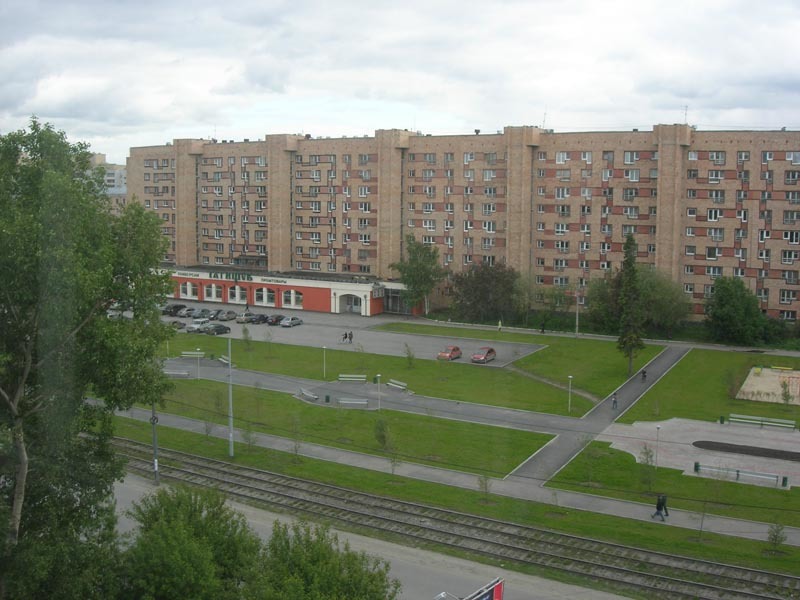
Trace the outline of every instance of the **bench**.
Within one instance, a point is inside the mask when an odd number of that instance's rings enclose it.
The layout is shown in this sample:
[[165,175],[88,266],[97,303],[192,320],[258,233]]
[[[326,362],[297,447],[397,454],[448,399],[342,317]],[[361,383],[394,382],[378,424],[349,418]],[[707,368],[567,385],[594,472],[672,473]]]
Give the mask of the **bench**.
[[756,424],[763,428],[765,425],[779,427],[789,428],[793,430],[796,428],[796,422],[792,420],[770,418],[733,414],[729,414],[729,422],[752,424]]
[[750,471],[742,469],[723,467],[719,467],[708,465],[702,465],[698,462],[694,462],[694,472],[699,474],[703,471],[708,471],[720,474],[724,476],[728,476],[733,477],[735,481],[739,481],[743,478],[747,477],[766,480],[775,483],[776,487],[780,486],[788,489],[789,482],[787,477],[772,473]]
[[392,379],[389,379],[386,385],[400,390],[405,391],[407,390],[407,383]]
[[190,373],[187,371],[183,371],[165,370],[164,372],[166,376],[173,377],[189,377]]
[[337,401],[339,405],[350,406],[364,406],[368,405],[368,400],[364,399],[352,398],[338,398]]
[[229,357],[225,355],[222,355],[217,359],[221,362],[226,365],[231,365],[231,362]]
[[338,381],[361,382],[366,382],[367,376],[363,374],[338,374]]
[[300,390],[300,395],[308,399],[313,400],[315,401],[319,399],[319,396],[310,391],[306,389],[301,387]]

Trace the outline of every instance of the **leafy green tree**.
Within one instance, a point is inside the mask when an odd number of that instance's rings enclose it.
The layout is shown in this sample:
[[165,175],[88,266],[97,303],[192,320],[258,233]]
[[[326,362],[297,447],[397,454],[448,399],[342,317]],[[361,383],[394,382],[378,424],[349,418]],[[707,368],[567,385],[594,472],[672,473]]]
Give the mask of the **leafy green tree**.
[[263,597],[271,599],[288,598],[295,600],[310,600],[344,598],[351,600],[394,600],[399,597],[400,581],[389,577],[390,565],[386,561],[350,549],[349,544],[341,545],[336,535],[331,533],[327,527],[319,525],[313,526],[303,522],[287,525],[276,522],[273,527],[273,534],[268,543],[262,570],[270,593]]
[[392,444],[391,433],[389,425],[384,419],[378,419],[375,424],[375,437],[378,444],[382,450],[387,451],[392,448]]
[[129,513],[139,525],[138,535],[124,557],[123,582],[124,598],[192,598],[239,599],[244,590],[252,590],[260,585],[259,554],[263,545],[241,515],[226,505],[224,496],[218,491],[180,487],[171,489],[161,489],[135,504]]
[[486,264],[482,264],[455,276],[453,280],[453,306],[455,313],[466,321],[481,322],[498,319],[506,320],[514,314],[515,294],[515,288],[519,275],[514,269],[504,264],[490,266]]
[[648,330],[660,333],[670,337],[676,328],[689,317],[691,309],[691,303],[683,289],[680,283],[675,282],[666,274],[656,269],[652,269],[644,265],[637,265],[637,279],[642,311],[643,327]]
[[753,344],[758,340],[764,326],[765,318],[759,308],[758,300],[753,292],[749,290],[742,279],[733,277],[719,277],[714,282],[713,294],[706,304],[706,316],[705,323],[714,341],[741,344]]
[[412,234],[405,237],[405,256],[401,262],[391,264],[391,268],[400,273],[400,281],[404,284],[405,288],[402,293],[403,300],[412,308],[423,302],[425,314],[429,313],[429,295],[440,281],[444,278],[446,271],[440,266],[438,248],[419,243]]
[[[172,287],[168,276],[157,270],[165,249],[157,217],[137,205],[125,209],[120,217],[111,216],[101,173],[91,171],[87,145],[69,143],[64,134],[33,119],[28,129],[0,136],[0,274],[4,288],[0,303],[0,418],[9,444],[0,447],[0,512],[6,532],[0,538],[0,597],[109,597],[106,578],[114,569],[104,568],[102,559],[113,560],[113,507],[109,502],[113,482],[122,473],[109,448],[112,410],[129,407],[135,401],[159,401],[167,383],[156,355],[159,344],[171,334],[159,319],[158,304]],[[129,319],[108,319],[107,310],[115,301],[134,315]],[[89,394],[103,400],[93,405],[84,400]]]
[[624,258],[622,268],[620,272],[620,293],[619,298],[620,318],[618,348],[628,358],[628,376],[633,373],[633,359],[640,349],[645,348],[642,339],[642,316],[641,298],[638,285],[636,263],[636,243],[634,237],[629,234],[626,238],[624,246]]

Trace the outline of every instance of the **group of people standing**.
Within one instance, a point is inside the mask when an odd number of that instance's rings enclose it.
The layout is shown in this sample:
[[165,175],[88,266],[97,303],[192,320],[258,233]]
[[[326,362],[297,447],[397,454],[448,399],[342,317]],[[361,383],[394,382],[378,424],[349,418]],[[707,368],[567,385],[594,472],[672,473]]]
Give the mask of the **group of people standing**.
[[342,343],[348,343],[352,344],[353,337],[353,333],[354,332],[350,331],[348,332],[344,332],[342,338]]

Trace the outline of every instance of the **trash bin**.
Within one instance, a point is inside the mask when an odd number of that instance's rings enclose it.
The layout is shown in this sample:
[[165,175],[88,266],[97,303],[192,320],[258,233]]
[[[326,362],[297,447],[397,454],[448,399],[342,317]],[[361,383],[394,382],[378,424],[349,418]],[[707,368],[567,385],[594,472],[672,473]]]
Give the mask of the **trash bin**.
[[373,378],[373,384],[377,384],[378,382],[378,378],[379,377],[375,376]]
[[787,488],[788,486],[788,476],[784,476],[783,475],[781,484],[783,488]]
[[694,471],[695,473],[699,473],[700,471],[700,463],[698,462],[694,462]]
[[330,395],[326,394],[325,397],[325,401],[326,403],[330,403]]
[[725,421],[725,417],[724,416],[720,416],[719,419],[720,424],[724,424]]

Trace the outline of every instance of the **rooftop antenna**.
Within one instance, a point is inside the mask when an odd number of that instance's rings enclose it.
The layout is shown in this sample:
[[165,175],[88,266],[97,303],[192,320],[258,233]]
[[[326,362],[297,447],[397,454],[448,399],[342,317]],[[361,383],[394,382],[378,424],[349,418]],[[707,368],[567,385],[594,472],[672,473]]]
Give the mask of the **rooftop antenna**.
[[688,122],[688,105],[685,105],[684,108],[684,124],[687,124]]
[[547,107],[545,107],[541,128],[543,129],[545,128],[547,113]]

